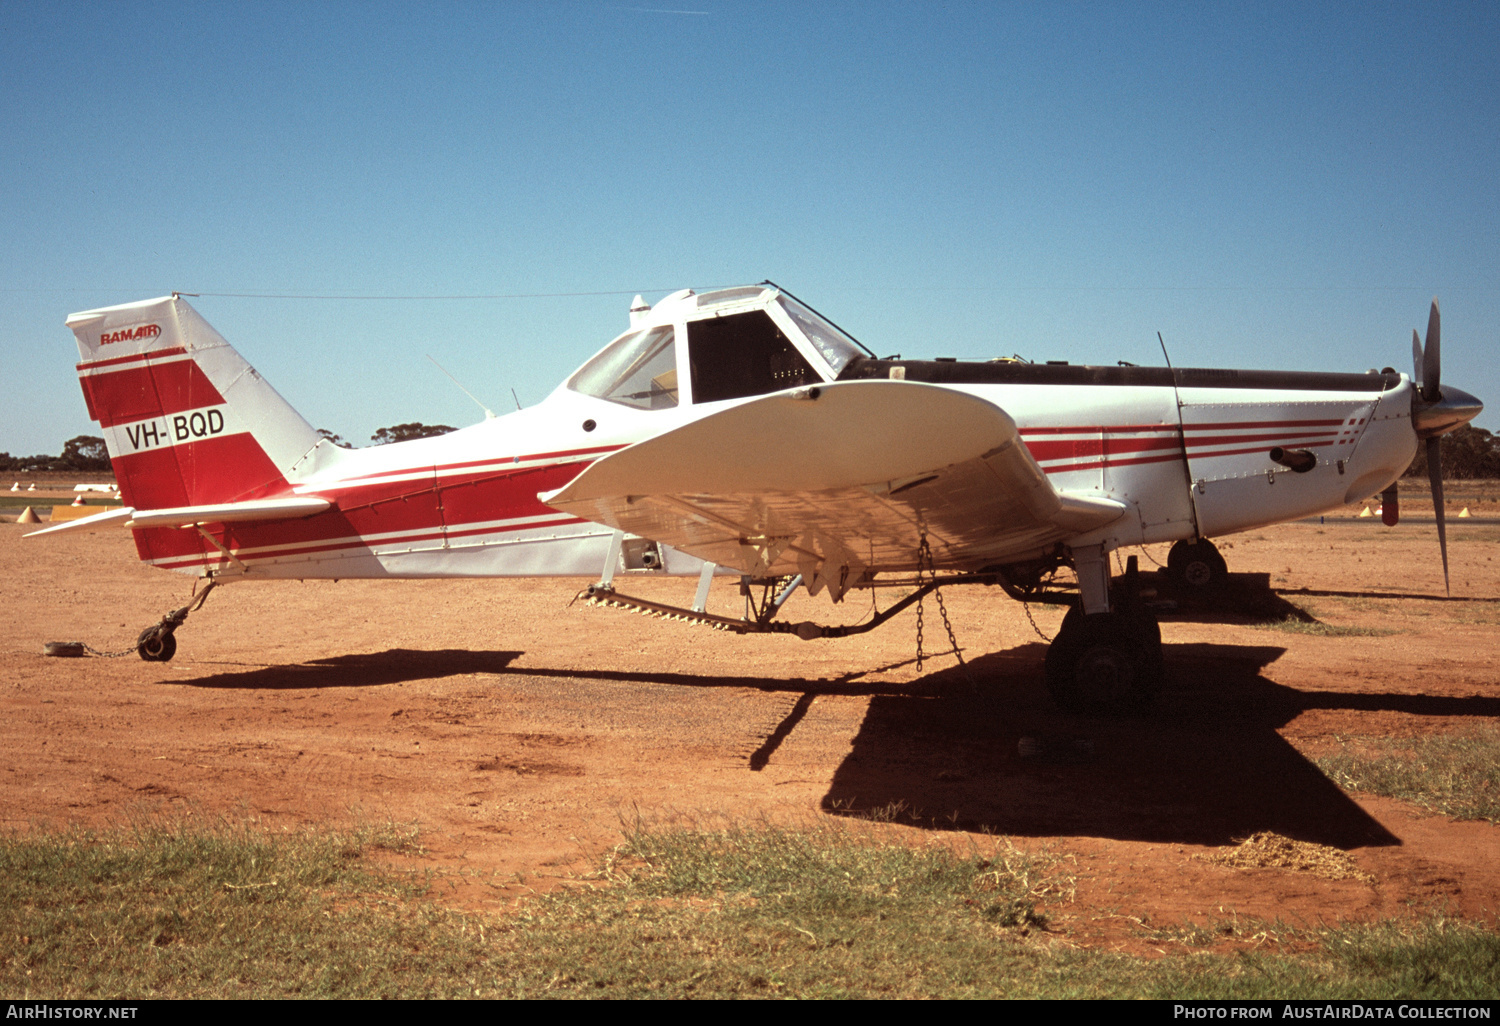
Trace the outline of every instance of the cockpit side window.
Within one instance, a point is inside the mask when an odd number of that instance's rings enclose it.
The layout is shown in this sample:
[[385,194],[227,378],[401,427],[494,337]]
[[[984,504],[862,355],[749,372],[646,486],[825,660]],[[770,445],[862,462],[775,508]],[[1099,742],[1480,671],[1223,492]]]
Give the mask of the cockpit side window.
[[619,339],[595,357],[570,379],[568,386],[581,393],[639,409],[654,410],[678,406],[678,389],[674,329],[669,324],[630,334]]
[[764,310],[754,311],[691,322],[687,326],[693,402],[704,403],[764,394],[822,381],[805,359]]

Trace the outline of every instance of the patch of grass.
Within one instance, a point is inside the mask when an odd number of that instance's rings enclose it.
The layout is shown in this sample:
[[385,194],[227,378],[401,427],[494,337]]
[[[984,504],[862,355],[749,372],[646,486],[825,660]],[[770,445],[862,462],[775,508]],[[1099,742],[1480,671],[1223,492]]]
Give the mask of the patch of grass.
[[[843,828],[636,832],[608,858],[600,875],[615,882],[610,888],[529,904],[525,947],[541,963],[525,967],[524,977],[545,982],[546,993],[623,997],[1203,997],[1207,998],[1489,996],[1500,981],[1500,935],[1435,918],[1401,925],[1310,931],[1279,927],[1276,938],[1256,923],[1180,927],[1175,932],[1203,947],[1234,941],[1230,954],[1204,951],[1147,959],[1076,947],[1067,939],[1072,881],[1059,859],[1026,855],[999,840],[992,851],[961,856],[939,847],[912,849]],[[1246,949],[1246,944],[1311,948],[1307,953]],[[536,996],[538,991],[518,986],[517,996]]]
[[1281,619],[1249,624],[1257,629],[1275,630],[1306,635],[1333,637],[1366,636],[1389,636],[1400,632],[1393,629],[1356,626],[1347,626],[1335,625],[1315,620],[1310,621],[1289,617]]
[[[1378,926],[1302,932],[1238,922],[1170,928],[1159,940],[1198,946],[1188,953],[1147,959],[1077,947],[1066,939],[1072,881],[1066,859],[1025,854],[1001,839],[964,855],[937,844],[915,848],[893,843],[875,827],[843,823],[806,829],[633,830],[590,877],[496,915],[463,914],[439,906],[423,878],[383,871],[370,853],[413,843],[399,831],[288,834],[155,828],[110,834],[33,835],[0,839],[0,987],[13,998],[146,997],[951,997],[1458,998],[1492,996],[1500,979],[1500,935],[1438,918]],[[1287,955],[1278,946],[1312,949]]]
[[[862,828],[836,824],[801,829],[637,830],[612,854],[602,872],[615,888],[570,904],[569,916],[590,935],[586,951],[558,960],[566,968],[558,985],[619,996],[806,997],[1000,996],[1033,970],[1044,951],[1024,941],[1046,929],[1047,919],[1037,906],[1044,899],[1066,900],[1072,885],[1059,860],[1025,854],[1003,841],[963,857],[942,846],[915,848],[882,842]],[[527,944],[535,952],[539,935]]]
[[[370,864],[368,853],[409,847],[414,837],[395,829],[285,834],[257,831],[248,826],[207,830],[151,825],[101,835],[79,831],[0,838],[0,991],[24,999],[125,996],[178,998],[388,996],[458,996],[472,958],[459,917],[418,899],[426,884],[381,872]],[[435,950],[427,944],[436,929],[445,939]],[[397,985],[397,971],[414,974]]]
[[[1455,531],[1451,536],[1454,543],[1492,543],[1500,539],[1500,527],[1480,525],[1473,528]],[[1450,518],[1450,523],[1455,522]],[[1460,524],[1465,523],[1458,520]]]
[[1450,618],[1455,624],[1486,625],[1500,623],[1500,609],[1493,605],[1473,604],[1465,608],[1463,612]]
[[[1331,596],[1326,600],[1334,602],[1348,611],[1361,613],[1377,611],[1383,611],[1389,604],[1389,600],[1378,600],[1368,597],[1338,596]],[[1306,607],[1311,610],[1310,606]]]
[[1492,728],[1478,728],[1465,733],[1394,740],[1368,738],[1345,742],[1340,751],[1317,760],[1319,767],[1342,787],[1390,797],[1396,797],[1457,819],[1482,819],[1500,824],[1500,732]]
[[[1211,999],[1329,999],[1384,1000],[1410,998],[1483,1000],[1492,996],[1500,978],[1500,935],[1483,927],[1435,915],[1424,918],[1310,930],[1265,923],[1227,920],[1147,933],[1154,941],[1204,947],[1226,941],[1239,942],[1240,950],[1233,956],[1199,953],[1163,958],[1142,974],[1141,985],[1127,996]],[[1312,946],[1304,953],[1284,954],[1274,948]]]

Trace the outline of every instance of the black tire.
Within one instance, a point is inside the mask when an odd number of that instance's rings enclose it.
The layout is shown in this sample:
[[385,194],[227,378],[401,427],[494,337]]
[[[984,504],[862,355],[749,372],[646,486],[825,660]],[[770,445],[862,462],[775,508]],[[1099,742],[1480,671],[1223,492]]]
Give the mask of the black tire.
[[1192,593],[1205,594],[1221,588],[1227,577],[1227,564],[1215,546],[1205,538],[1194,542],[1180,541],[1173,545],[1169,552],[1167,565],[1169,573],[1177,584]]
[[150,662],[167,662],[172,659],[176,651],[175,635],[171,633],[160,633],[150,635],[141,639],[137,647],[138,653],[143,660]]
[[[1160,648],[1161,634],[1159,623],[1149,609],[1142,606],[1127,608],[1121,606],[1108,615],[1115,618],[1130,629],[1131,633],[1138,635],[1138,640],[1145,639],[1153,648]],[[1059,629],[1059,636],[1080,629],[1080,624],[1089,619],[1082,611],[1079,605],[1075,604],[1069,608]]]
[[1067,712],[1090,714],[1115,714],[1135,712],[1150,706],[1161,684],[1162,668],[1159,628],[1149,613],[1133,611],[1084,615],[1078,605],[1069,611],[1045,658],[1046,685],[1054,701]]

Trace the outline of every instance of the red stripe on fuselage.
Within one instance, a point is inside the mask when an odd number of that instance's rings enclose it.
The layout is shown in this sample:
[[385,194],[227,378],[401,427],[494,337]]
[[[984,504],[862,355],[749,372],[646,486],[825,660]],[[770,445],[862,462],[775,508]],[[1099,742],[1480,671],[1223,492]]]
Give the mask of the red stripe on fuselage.
[[[422,480],[318,488],[317,495],[335,502],[335,508],[309,518],[213,525],[207,529],[232,551],[263,548],[289,554],[295,551],[321,551],[415,542],[521,528],[483,528],[475,524],[551,515],[565,518],[521,527],[575,522],[573,518],[541,503],[536,494],[566,485],[592,461],[583,459],[497,473],[468,475],[434,481],[431,468],[410,468],[402,473],[424,473]],[[138,546],[149,544],[151,560],[172,560],[171,566],[187,565],[206,552],[197,532],[160,528],[136,531]],[[403,537],[371,542],[365,538],[412,531]],[[258,553],[246,562],[270,557]]]
[[[549,528],[587,522],[582,518],[560,513],[557,519],[519,524],[491,526],[461,531],[440,530],[388,539],[372,541],[365,539],[346,539],[319,545],[296,546],[292,545],[265,549],[248,556],[242,555],[243,550],[234,545],[225,545],[248,565],[267,560],[282,559],[355,549],[393,548],[430,541]],[[206,549],[200,555],[156,563],[158,567],[165,569],[178,569],[197,565],[208,566],[222,563],[222,554],[215,549]],[[422,551],[433,551],[430,547]]]
[[1045,474],[1051,475],[1118,467],[1175,461],[1181,461],[1180,453],[1175,452],[1167,454],[1123,459],[1097,459],[1090,462],[1055,466],[1042,468]]
[[1231,430],[1245,429],[1256,430],[1276,428],[1342,426],[1345,422],[1344,418],[1334,419],[1234,422],[1205,422],[1184,424],[1184,428],[1188,431]]
[[[1147,424],[1143,425],[1094,425],[1039,427],[1021,427],[1018,432],[1024,437],[1036,435],[1164,433],[1176,434],[1179,427],[1175,424]],[[1277,428],[1341,426],[1346,422],[1342,419],[1319,420],[1273,420],[1242,422],[1212,422],[1190,423],[1182,425],[1186,431],[1255,429],[1262,430]]]
[[1073,427],[1020,427],[1019,432],[1022,436],[1041,435],[1117,433],[1178,432],[1177,424],[1158,424],[1152,425],[1077,426]]
[[[1194,462],[1221,457],[1259,452],[1264,453],[1268,452],[1267,446],[1262,443],[1252,446],[1211,451],[1195,452],[1191,455]],[[1299,446],[1313,449],[1335,445],[1334,439],[1289,436],[1280,440],[1281,447]]]
[[1320,432],[1296,431],[1285,431],[1273,433],[1253,434],[1245,433],[1204,437],[1200,436],[1189,438],[1187,443],[1190,453],[1204,447],[1260,441],[1286,444],[1289,440],[1304,440],[1303,444],[1323,445],[1331,443],[1338,436],[1334,430]]
[[1038,440],[1025,443],[1033,458],[1040,462],[1061,459],[1095,457],[1118,453],[1142,452],[1156,450],[1169,449],[1174,453],[1180,453],[1181,446],[1174,432],[1174,437],[1134,438],[1101,437],[1097,436],[1072,440]]
[[[1077,426],[1021,429],[1024,443],[1036,461],[1055,465],[1042,468],[1049,474],[1074,472],[1169,461],[1182,458],[1184,443],[1191,459],[1204,459],[1258,452],[1273,444],[1318,447],[1344,443],[1337,437],[1347,420],[1335,419],[1201,423],[1184,426],[1189,435],[1179,436],[1173,425]],[[1025,436],[1069,434],[1078,438],[1029,438]],[[1161,451],[1159,455],[1123,456],[1132,453],[1151,453]],[[1125,435],[1150,434],[1146,437],[1119,437]],[[1228,445],[1240,446],[1232,449],[1213,448]],[[1212,435],[1200,434],[1207,431],[1220,432]],[[1245,446],[1254,441],[1262,444]]]

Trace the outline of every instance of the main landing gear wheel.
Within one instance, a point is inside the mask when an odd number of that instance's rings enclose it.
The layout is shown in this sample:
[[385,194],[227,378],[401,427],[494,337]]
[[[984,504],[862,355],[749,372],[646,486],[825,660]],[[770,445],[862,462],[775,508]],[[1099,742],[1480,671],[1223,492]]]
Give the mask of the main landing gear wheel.
[[1069,611],[1047,653],[1044,667],[1049,693],[1062,709],[1078,713],[1117,713],[1138,711],[1150,705],[1159,689],[1163,672],[1159,625],[1147,611],[1137,608],[1086,616],[1077,605]]
[[1169,573],[1177,583],[1196,593],[1206,593],[1220,587],[1228,576],[1227,564],[1215,546],[1205,538],[1195,542],[1179,541],[1169,550],[1167,566]]

